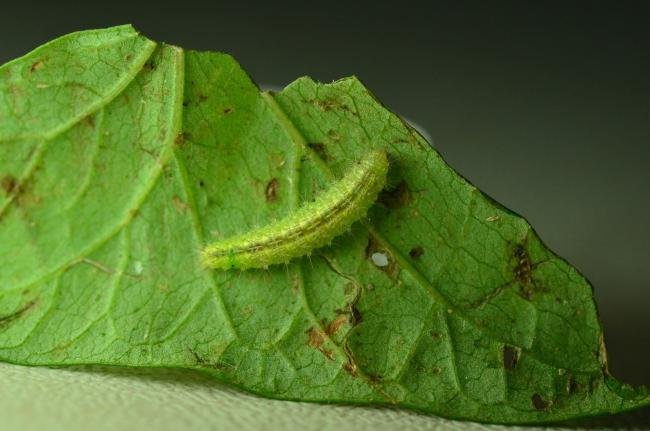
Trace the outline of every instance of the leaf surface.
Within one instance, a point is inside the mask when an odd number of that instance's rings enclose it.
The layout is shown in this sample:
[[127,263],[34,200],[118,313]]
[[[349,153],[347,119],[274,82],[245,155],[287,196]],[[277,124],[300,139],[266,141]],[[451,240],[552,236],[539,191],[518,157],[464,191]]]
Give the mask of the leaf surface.
[[[324,85],[302,77],[277,94],[262,93],[232,57],[221,53],[200,53],[151,42],[127,26],[68,35],[0,68],[0,360],[29,365],[95,364],[202,369],[219,380],[268,397],[306,401],[396,405],[453,418],[502,423],[544,422],[623,411],[650,403],[646,390],[627,387],[609,376],[601,330],[589,283],[571,266],[547,249],[524,219],[497,204],[452,170],[421,136],[385,107],[354,77]],[[200,267],[200,248],[205,244],[281,218],[328,187],[356,161],[376,147],[386,150],[390,158],[389,186],[366,218],[330,245],[285,266],[245,271],[210,271]],[[387,259],[387,265],[377,266],[375,256]]]

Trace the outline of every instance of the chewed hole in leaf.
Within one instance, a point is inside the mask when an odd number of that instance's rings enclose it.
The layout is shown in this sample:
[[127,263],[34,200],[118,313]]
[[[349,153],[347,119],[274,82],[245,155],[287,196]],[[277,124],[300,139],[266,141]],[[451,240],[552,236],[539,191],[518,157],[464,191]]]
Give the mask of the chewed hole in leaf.
[[415,246],[409,251],[409,255],[412,259],[416,260],[420,258],[424,253],[424,248],[421,246]]
[[384,272],[392,278],[395,279],[399,271],[399,267],[392,255],[390,251],[385,248],[370,234],[365,251],[365,256],[374,267]]
[[543,410],[547,409],[550,405],[550,402],[545,400],[540,394],[536,393],[531,397],[531,400],[534,408],[537,410]]
[[277,179],[278,178],[273,178],[268,182],[265,191],[266,202],[274,202],[278,199],[277,198],[279,183]]
[[412,201],[412,196],[411,191],[407,183],[403,179],[394,187],[383,191],[380,195],[378,201],[388,208],[392,209],[396,209],[408,206]]
[[520,350],[517,348],[507,345],[505,345],[502,350],[503,360],[503,365],[506,370],[514,370],[516,367],[519,360]]
[[328,156],[325,144],[321,142],[312,142],[307,144],[308,147],[313,151],[324,161],[325,161],[329,160],[329,156]]

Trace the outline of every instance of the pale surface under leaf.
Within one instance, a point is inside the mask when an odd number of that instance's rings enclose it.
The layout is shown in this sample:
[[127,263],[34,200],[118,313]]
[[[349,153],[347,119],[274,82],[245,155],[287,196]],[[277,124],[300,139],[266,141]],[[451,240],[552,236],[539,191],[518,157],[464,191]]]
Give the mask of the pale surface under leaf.
[[[597,429],[644,429],[643,425],[650,417],[648,410],[619,418],[613,418],[571,427],[517,427],[454,421],[401,409],[389,409],[358,406],[323,406],[313,403],[291,402],[260,398],[227,388],[207,376],[186,373],[176,370],[85,368],[70,370],[0,364],[0,413],[3,429],[27,431],[50,431],[111,430],[203,431],[209,429],[221,429],[243,431],[272,430],[331,431],[392,431],[399,428],[415,431],[547,431],[594,429],[594,425],[598,425]],[[51,394],[57,394],[55,402]]]
[[[0,68],[0,360],[29,365],[105,364],[126,366],[195,368],[205,370],[221,381],[273,398],[368,404],[393,404],[454,418],[507,423],[548,421],[615,412],[649,404],[646,392],[626,387],[607,375],[605,350],[589,283],[574,269],[547,249],[523,219],[496,204],[452,170],[416,132],[382,106],[355,77],[324,85],[302,77],[277,95],[262,93],[232,57],[224,54],[187,52],[173,46],[155,45],[126,26],[66,36]],[[283,216],[324,188],[372,148],[384,148],[391,157],[390,187],[372,209],[368,219],[329,246],[285,267],[239,272],[209,272],[199,266],[199,250],[206,242],[234,234]],[[380,268],[370,259],[375,252],[387,256],[389,265]]]

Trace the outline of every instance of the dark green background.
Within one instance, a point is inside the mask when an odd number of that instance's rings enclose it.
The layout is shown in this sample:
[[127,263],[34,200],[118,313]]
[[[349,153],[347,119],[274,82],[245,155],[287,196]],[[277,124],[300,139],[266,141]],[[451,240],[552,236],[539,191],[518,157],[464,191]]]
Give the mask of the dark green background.
[[506,8],[502,2],[486,2],[482,5],[423,5],[401,1],[390,4],[337,2],[274,3],[177,1],[175,7],[162,2],[149,4],[133,1],[103,5],[84,2],[4,2],[0,16],[0,62],[5,62],[50,39],[75,30],[131,23],[151,38],[193,49],[226,51],[234,55],[260,84],[284,85],[305,74],[326,82],[356,73],[390,108],[425,128],[448,162],[477,186],[530,221],[550,247],[569,260],[593,282],[606,334],[612,373],[628,382],[650,384],[650,233],[650,79],[650,35],[648,10],[641,3],[623,2],[618,6],[598,7],[586,2],[578,6],[520,3]]

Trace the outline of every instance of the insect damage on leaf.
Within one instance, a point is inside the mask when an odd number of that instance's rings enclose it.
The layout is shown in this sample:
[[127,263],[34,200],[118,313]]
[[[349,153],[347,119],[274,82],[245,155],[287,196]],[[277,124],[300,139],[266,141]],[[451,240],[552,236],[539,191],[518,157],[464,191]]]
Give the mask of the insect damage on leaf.
[[[0,68],[0,361],[29,365],[110,364],[121,366],[201,368],[218,380],[267,397],[328,403],[389,404],[452,418],[497,423],[538,423],[620,412],[650,404],[648,392],[619,383],[607,373],[605,350],[591,287],[580,273],[548,249],[524,219],[504,209],[455,172],[419,134],[382,105],[356,77],[324,84],[302,77],[277,94],[262,93],[241,66],[228,54],[190,51],[148,40],[129,26],[73,33],[59,38]],[[291,264],[262,271],[205,271],[209,268],[260,268],[294,259]],[[316,259],[296,259],[332,242]],[[245,232],[262,219],[269,224]]]

